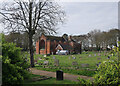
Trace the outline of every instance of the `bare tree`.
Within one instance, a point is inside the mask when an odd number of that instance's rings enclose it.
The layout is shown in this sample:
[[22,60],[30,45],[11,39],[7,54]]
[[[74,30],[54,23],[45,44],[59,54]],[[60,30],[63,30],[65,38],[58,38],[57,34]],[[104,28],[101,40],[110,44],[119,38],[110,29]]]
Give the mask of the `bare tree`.
[[37,33],[38,30],[44,31],[48,33],[55,33],[56,31],[56,30],[55,26],[62,22],[63,24],[64,16],[65,15],[63,10],[61,10],[59,5],[55,2],[54,2],[47,0],[30,0],[27,2],[25,2],[21,0],[17,0],[12,3],[6,4],[5,4],[2,9],[1,7],[0,13],[3,17],[2,22],[4,23],[5,27],[6,30],[7,28],[7,31],[21,32],[25,32],[28,33],[29,41],[30,56],[31,62],[31,67],[34,67],[33,49],[33,41],[32,39],[34,34]]

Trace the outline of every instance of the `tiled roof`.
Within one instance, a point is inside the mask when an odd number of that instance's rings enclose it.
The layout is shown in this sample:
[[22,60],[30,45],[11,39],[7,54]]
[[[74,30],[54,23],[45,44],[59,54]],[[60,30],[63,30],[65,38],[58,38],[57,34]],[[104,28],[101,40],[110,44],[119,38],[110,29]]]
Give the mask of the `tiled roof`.
[[63,49],[65,50],[69,50],[73,49],[72,46],[71,46],[68,44],[60,44]]
[[53,36],[46,36],[47,40],[54,41],[54,40],[59,41],[65,42],[63,41],[65,41],[63,37]]

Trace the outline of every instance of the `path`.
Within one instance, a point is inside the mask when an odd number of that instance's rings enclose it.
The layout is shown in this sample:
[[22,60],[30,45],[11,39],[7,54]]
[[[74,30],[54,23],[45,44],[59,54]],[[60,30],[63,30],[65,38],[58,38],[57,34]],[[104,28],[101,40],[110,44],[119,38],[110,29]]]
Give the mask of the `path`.
[[[45,71],[36,69],[34,68],[30,68],[30,72],[31,70],[32,74],[41,75],[45,76],[52,77],[56,78],[56,72]],[[77,80],[79,76],[81,79],[91,79],[89,80],[93,81],[93,78],[91,77],[80,75],[74,75],[66,73],[64,73],[64,79],[75,81],[79,81]]]

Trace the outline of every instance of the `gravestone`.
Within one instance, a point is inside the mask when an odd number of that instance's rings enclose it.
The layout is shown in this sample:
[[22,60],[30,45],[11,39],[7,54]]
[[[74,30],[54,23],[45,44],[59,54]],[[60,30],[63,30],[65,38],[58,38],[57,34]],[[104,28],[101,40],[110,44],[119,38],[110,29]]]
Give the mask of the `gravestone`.
[[47,65],[49,64],[49,61],[43,61],[45,62],[42,64]]
[[47,55],[44,55],[44,57],[47,57]]
[[101,58],[97,58],[97,60],[101,60]]
[[72,57],[72,59],[76,59],[76,57]]
[[71,65],[77,65],[79,64],[75,61],[71,63],[73,64]]
[[38,60],[43,60],[40,58],[38,58]]
[[98,53],[98,56],[100,56],[100,53]]
[[60,60],[56,59],[54,61],[54,66],[59,66],[59,61]]
[[91,55],[88,56],[91,57]]
[[59,71],[61,70],[57,71],[56,72],[56,80],[63,80],[63,71]]
[[34,60],[34,63],[37,64],[37,60]]
[[89,64],[81,64],[82,67],[89,67]]
[[53,51],[52,54],[53,56]]
[[55,56],[53,56],[53,59],[55,59]]
[[96,56],[96,54],[93,55]]

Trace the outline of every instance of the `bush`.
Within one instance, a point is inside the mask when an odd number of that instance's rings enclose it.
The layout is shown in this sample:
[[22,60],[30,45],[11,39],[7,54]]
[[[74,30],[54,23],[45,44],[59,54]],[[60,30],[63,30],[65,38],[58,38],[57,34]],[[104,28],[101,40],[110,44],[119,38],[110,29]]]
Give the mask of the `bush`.
[[95,81],[94,79],[94,84],[100,85],[104,85],[102,84],[107,85],[114,85],[112,84],[118,85],[118,82],[120,82],[118,74],[119,74],[118,71],[120,71],[119,66],[120,68],[120,63],[119,65],[120,61],[119,62],[117,61],[105,61],[107,62],[104,61],[98,68],[96,72],[96,75],[94,77]]
[[2,75],[3,85],[6,84],[10,84],[8,85],[13,84],[18,84],[22,83],[24,79],[28,77],[28,73],[25,69],[29,66],[23,59],[21,56],[21,50],[18,46],[17,48],[16,45],[12,43],[7,43],[4,41],[3,40],[2,47]]
[[78,81],[79,79],[79,84],[82,84],[84,86],[92,86],[92,82],[88,79],[88,80],[81,79],[79,76]]

